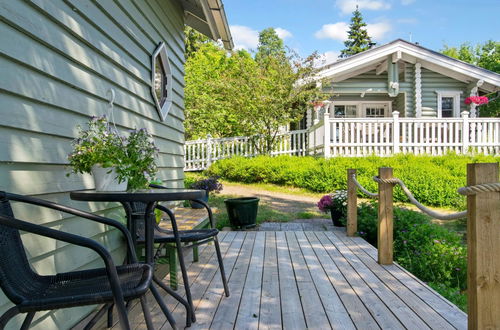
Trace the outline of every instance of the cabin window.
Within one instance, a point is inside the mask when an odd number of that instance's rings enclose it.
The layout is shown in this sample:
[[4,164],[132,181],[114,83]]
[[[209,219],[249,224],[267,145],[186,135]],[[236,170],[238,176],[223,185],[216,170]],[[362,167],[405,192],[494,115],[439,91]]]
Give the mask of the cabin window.
[[461,91],[437,91],[437,118],[445,118],[458,117],[460,113],[460,97]]
[[161,120],[165,119],[172,105],[172,73],[168,56],[165,44],[161,42],[153,54],[152,59],[152,72],[151,91],[156,107],[156,108]]
[[334,117],[339,118],[353,118],[357,116],[357,106],[355,105],[334,105]]

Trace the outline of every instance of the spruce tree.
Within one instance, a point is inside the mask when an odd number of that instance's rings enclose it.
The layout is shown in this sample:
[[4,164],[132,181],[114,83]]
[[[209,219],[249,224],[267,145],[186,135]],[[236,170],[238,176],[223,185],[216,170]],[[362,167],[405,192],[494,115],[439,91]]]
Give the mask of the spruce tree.
[[348,34],[348,39],[344,43],[346,49],[342,50],[340,57],[345,58],[364,51],[370,49],[374,44],[371,39],[367,32],[366,28],[366,24],[363,20],[361,13],[356,5],[356,9],[353,13],[351,20],[350,28]]

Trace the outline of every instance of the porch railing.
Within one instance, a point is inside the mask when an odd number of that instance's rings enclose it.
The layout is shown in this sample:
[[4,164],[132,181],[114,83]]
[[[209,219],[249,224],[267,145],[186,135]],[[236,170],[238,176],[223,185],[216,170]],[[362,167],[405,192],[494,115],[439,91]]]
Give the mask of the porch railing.
[[[324,115],[323,120],[306,130],[298,130],[279,134],[276,138],[276,142],[270,154],[275,155],[321,155],[325,157],[340,156],[357,156],[370,155],[385,156],[402,153],[441,155],[451,151],[461,154],[473,153],[490,154],[500,154],[500,118],[469,118],[468,113],[463,111],[461,118],[401,118],[396,110],[390,118],[330,118],[328,112]],[[207,169],[213,161],[235,156],[252,157],[261,151],[260,140],[253,137],[237,137],[213,139],[209,135],[207,138],[193,141],[187,141],[185,145],[185,171],[192,171]]]
[[[235,156],[252,157],[258,155],[263,148],[262,144],[263,140],[256,137],[241,137],[219,138],[213,139],[209,134],[206,139],[202,139],[185,142],[185,171],[194,171],[203,170],[209,167],[215,161],[228,158]],[[279,155],[291,155],[304,156],[308,154],[307,147],[307,130],[297,130],[278,134],[275,138],[275,142],[270,154],[274,156]]]
[[441,155],[451,151],[463,154],[473,151],[478,153],[491,154],[498,154],[500,150],[500,118],[469,118],[467,112],[462,113],[462,118],[399,118],[399,112],[394,112],[392,118],[383,118],[335,119],[325,118],[327,123],[326,131],[330,132],[330,139],[325,139],[325,156],[358,156],[373,154],[381,156],[403,153]]

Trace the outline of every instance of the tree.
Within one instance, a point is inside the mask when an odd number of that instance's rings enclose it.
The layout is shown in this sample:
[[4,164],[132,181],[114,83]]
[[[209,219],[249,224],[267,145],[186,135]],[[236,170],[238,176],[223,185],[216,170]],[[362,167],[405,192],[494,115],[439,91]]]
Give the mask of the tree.
[[187,58],[194,54],[202,45],[207,43],[211,43],[211,40],[207,37],[199,32],[190,27],[186,25],[184,30],[185,48],[185,57]]
[[[299,119],[313,99],[317,98],[319,91],[312,80],[313,62],[317,56],[313,54],[306,59],[302,59],[294,54],[287,54],[283,42],[272,28],[261,31],[258,49],[254,59],[247,51],[228,52],[213,44],[204,44],[186,60],[185,90],[186,114],[185,126],[187,139],[204,137],[209,133],[214,137],[227,137],[239,135],[256,136],[256,145],[261,153],[269,153],[276,142],[276,137],[281,127]],[[301,84],[296,83],[300,80]]]
[[[471,46],[470,43],[463,43],[458,48],[445,45],[441,52],[445,55],[470,63],[494,72],[500,73],[500,42],[489,40],[483,44],[478,44],[475,46]],[[498,93],[499,92],[488,95],[491,101],[487,104],[478,107],[480,116],[485,117],[500,117],[500,101]]]
[[361,13],[356,5],[356,9],[353,13],[353,15],[351,18],[351,22],[348,33],[348,39],[344,43],[346,49],[342,50],[340,57],[345,58],[351,56],[369,49],[374,45],[366,29],[366,24],[363,20]]

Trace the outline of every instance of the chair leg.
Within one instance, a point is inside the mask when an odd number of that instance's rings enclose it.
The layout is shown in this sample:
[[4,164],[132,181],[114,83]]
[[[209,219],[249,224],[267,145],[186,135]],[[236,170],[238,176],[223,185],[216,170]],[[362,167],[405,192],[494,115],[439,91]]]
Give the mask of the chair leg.
[[157,302],[160,307],[160,308],[167,318],[168,321],[173,330],[177,330],[178,329],[175,321],[173,317],[158,291],[154,286],[152,283],[150,289]]
[[118,318],[120,322],[120,327],[125,330],[130,330],[130,325],[128,320],[127,311],[125,304],[126,303],[122,300],[120,301],[116,301],[115,304],[117,309],[118,317]]
[[[84,328],[84,330],[89,330],[93,328],[97,323],[100,318],[110,309],[112,305],[108,304],[106,304],[99,310]],[[109,325],[108,323],[108,327],[109,329]]]
[[114,304],[111,304],[108,309],[107,312],[107,328],[112,328],[113,326],[113,312]]
[[147,300],[145,295],[143,295],[140,299],[141,304],[143,312],[144,317],[146,324],[148,330],[154,330],[151,316],[148,305],[147,304]]
[[226,297],[229,297],[230,295],[224,268],[223,261],[217,236],[214,236],[214,243],[216,251],[218,261],[221,275],[223,283],[225,293]]
[[17,307],[12,307],[3,314],[0,318],[0,329],[4,329],[10,320],[10,319],[19,314],[19,311]]
[[[187,301],[180,296],[180,295],[167,285],[162,282],[162,281],[155,277],[154,276],[154,280],[156,284],[164,290],[175,299],[185,307],[188,312],[190,308],[190,306]],[[191,325],[191,317],[189,317],[189,313],[187,313],[186,320],[186,327],[190,327]]]
[[183,254],[182,247],[180,244],[176,244],[178,259],[181,270],[184,285],[186,297],[187,301],[188,301],[189,307],[187,311],[187,317],[191,317],[190,318],[192,322],[196,322],[196,319],[194,310],[194,306],[190,289],[188,276],[187,271],[184,260]]
[[35,312],[29,312],[26,316],[21,327],[21,330],[28,330],[33,319],[34,318]]

